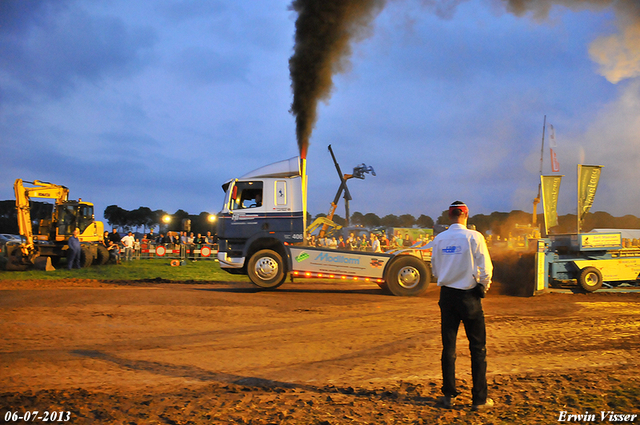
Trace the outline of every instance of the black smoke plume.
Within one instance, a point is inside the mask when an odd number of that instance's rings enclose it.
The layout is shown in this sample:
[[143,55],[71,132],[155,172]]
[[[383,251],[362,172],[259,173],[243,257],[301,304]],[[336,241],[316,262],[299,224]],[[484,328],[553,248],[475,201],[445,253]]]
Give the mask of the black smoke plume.
[[349,65],[348,57],[351,53],[351,42],[363,38],[368,32],[369,27],[374,18],[384,6],[386,0],[294,0],[289,8],[297,12],[294,54],[289,61],[293,99],[290,112],[296,117],[296,135],[301,157],[306,158],[309,140],[317,119],[317,105],[319,100],[328,100],[333,86],[332,79],[333,74],[345,71]]

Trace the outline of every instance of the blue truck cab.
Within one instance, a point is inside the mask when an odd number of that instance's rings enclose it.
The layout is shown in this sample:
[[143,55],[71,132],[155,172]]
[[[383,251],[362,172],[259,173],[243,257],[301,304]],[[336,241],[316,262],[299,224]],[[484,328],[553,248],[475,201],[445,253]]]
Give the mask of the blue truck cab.
[[[302,192],[302,176],[300,158],[294,157],[289,159],[265,166],[248,173],[237,179],[229,180],[222,185],[225,195],[223,207],[218,216],[217,234],[219,242],[218,258],[221,268],[230,273],[243,274],[262,273],[262,281],[266,277],[270,285],[282,284],[287,273],[285,244],[303,243],[304,227],[304,218]],[[255,254],[262,251],[268,256],[258,256],[257,261]],[[259,263],[248,266],[252,259]]]

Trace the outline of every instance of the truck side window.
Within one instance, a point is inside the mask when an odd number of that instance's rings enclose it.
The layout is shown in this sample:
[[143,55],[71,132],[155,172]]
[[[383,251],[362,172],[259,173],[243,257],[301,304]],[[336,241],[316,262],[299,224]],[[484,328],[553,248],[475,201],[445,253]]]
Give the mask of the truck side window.
[[233,210],[245,209],[261,207],[263,199],[263,182],[259,181],[254,182],[237,182],[234,187],[232,203],[230,201],[230,208]]

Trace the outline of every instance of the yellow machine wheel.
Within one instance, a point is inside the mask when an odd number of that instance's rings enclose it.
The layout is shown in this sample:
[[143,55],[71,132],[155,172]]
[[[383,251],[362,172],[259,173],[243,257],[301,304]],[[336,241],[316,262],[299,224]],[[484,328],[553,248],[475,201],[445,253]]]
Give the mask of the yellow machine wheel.
[[578,278],[578,282],[583,289],[588,292],[593,292],[601,288],[603,284],[603,277],[601,271],[594,267],[584,267],[580,272]]

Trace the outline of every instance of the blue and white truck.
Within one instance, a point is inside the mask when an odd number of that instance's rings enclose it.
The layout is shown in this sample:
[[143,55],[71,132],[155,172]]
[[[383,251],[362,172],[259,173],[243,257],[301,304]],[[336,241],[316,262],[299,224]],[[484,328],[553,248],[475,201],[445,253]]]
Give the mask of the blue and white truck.
[[247,275],[254,284],[263,289],[274,289],[283,284],[287,277],[340,279],[354,281],[372,282],[398,296],[416,296],[425,292],[431,280],[430,256],[425,251],[403,250],[392,253],[380,253],[319,248],[306,245],[306,176],[304,160],[296,157],[268,165],[226,182],[223,186],[225,193],[224,204],[218,215],[217,233],[219,246],[218,257],[221,268],[230,273]]

